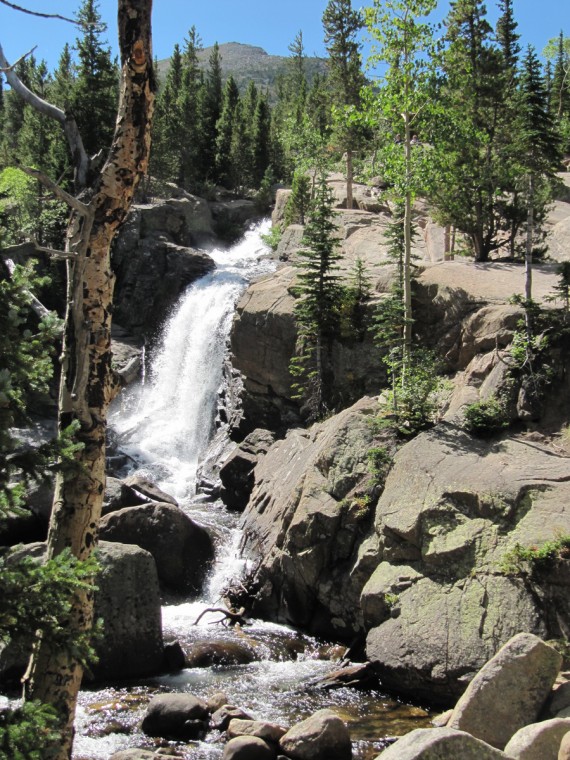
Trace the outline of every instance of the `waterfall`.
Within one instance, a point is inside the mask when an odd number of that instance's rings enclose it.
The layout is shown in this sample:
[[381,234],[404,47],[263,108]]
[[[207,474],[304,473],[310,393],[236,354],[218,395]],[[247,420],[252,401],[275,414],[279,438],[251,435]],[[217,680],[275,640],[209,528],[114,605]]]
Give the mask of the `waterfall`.
[[236,302],[251,278],[272,270],[275,264],[266,258],[269,250],[260,237],[269,230],[270,222],[264,221],[248,231],[242,240],[228,250],[218,249],[209,252],[216,264],[216,269],[189,287],[165,324],[144,384],[128,394],[120,409],[111,415],[111,423],[119,438],[121,448],[137,462],[141,474],[147,475],[180,501],[194,496],[197,468],[212,435],[219,391],[222,381],[223,364]]

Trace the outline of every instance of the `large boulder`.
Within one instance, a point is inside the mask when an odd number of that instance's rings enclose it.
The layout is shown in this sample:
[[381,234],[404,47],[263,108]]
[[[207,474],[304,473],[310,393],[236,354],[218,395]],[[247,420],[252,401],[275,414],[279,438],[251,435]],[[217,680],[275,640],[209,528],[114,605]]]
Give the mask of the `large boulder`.
[[544,638],[560,638],[570,621],[568,560],[560,558],[552,569],[534,577],[531,585],[506,566],[505,558],[516,543],[531,547],[552,539],[555,532],[570,533],[570,485],[567,480],[568,460],[543,442],[521,436],[478,441],[453,424],[444,423],[420,435],[398,451],[376,510],[376,565],[362,592],[362,604],[367,630],[367,653],[386,686],[443,702],[458,698],[478,670],[515,634],[526,631]]
[[337,760],[349,760],[352,756],[352,748],[349,732],[343,721],[330,709],[322,709],[295,725],[284,734],[279,741],[280,748],[285,755],[293,760],[329,760],[333,757]]
[[570,719],[555,718],[525,726],[517,731],[510,739],[505,747],[505,753],[515,760],[557,760],[558,754],[563,737],[570,731]]
[[230,509],[243,510],[247,504],[255,482],[254,470],[258,462],[274,442],[274,435],[268,430],[256,429],[245,438],[227,458],[220,469],[219,473],[222,485],[220,496],[225,505]]
[[203,737],[207,729],[208,712],[207,705],[202,700],[190,693],[170,693],[156,696],[150,702],[145,713],[141,726],[144,733],[150,736],[186,740],[190,740]]
[[364,399],[359,403],[309,430],[294,429],[270,448],[255,469],[255,487],[243,518],[244,550],[254,562],[257,571],[251,581],[256,588],[255,609],[258,613],[300,626],[313,632],[350,638],[362,628],[358,600],[364,578],[353,576],[351,572],[357,549],[370,526],[372,511],[371,501],[374,488],[369,471],[368,451],[373,445],[374,435],[369,421],[375,406],[373,399]]
[[506,754],[488,745],[465,732],[442,727],[442,728],[417,729],[407,734],[383,751],[377,760],[511,760]]
[[106,515],[101,520],[99,534],[105,540],[132,544],[136,544],[150,552],[156,562],[159,578],[164,585],[175,591],[195,594],[199,593],[214,556],[212,540],[207,531],[188,517],[181,509],[174,505],[151,502],[137,506],[124,508]]
[[276,756],[276,751],[265,741],[259,737],[248,735],[243,735],[230,739],[224,747],[222,756],[222,760],[275,760]]
[[151,555],[137,546],[116,543],[100,542],[98,552],[98,558],[101,569],[97,577],[94,617],[103,621],[103,639],[95,645],[100,660],[91,668],[96,679],[111,679],[130,678],[153,675],[160,671],[163,661],[163,643],[161,621],[161,600],[155,563]]
[[[139,547],[115,543],[100,542],[97,553],[100,570],[95,582],[94,619],[102,621],[102,635],[96,639],[95,645],[98,661],[89,667],[95,679],[118,679],[150,676],[159,672],[163,662],[163,642],[161,620],[161,600],[155,564],[151,555]],[[31,647],[31,641],[15,641],[11,651],[3,652],[0,662],[0,669],[15,669],[23,672]],[[36,559],[39,563],[45,559],[46,543],[37,543],[15,548],[11,551],[7,561],[12,563],[26,557]]]
[[[555,649],[531,634],[521,633],[509,641],[479,672],[471,682],[455,707],[447,727],[465,731],[502,750],[516,732],[524,726],[536,720],[550,692],[562,663],[562,657]],[[564,732],[560,732],[558,745]]]

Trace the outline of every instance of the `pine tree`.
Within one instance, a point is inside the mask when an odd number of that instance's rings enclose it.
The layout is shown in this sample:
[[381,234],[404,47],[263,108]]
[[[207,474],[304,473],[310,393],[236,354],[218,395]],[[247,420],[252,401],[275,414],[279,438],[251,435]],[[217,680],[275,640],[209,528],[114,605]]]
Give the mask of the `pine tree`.
[[163,181],[179,182],[182,173],[180,136],[181,132],[181,117],[178,97],[182,84],[182,58],[179,45],[175,44],[164,84],[159,91],[157,96],[152,133],[153,141],[150,164],[150,173]]
[[266,96],[260,95],[258,98],[254,114],[252,128],[252,176],[254,187],[258,188],[271,164],[271,114],[269,105]]
[[[70,111],[72,104],[72,95],[75,84],[75,76],[70,46],[66,43],[59,59],[58,66],[54,73],[49,89],[49,100],[66,112]],[[49,160],[51,168],[50,176],[62,177],[62,184],[67,190],[72,190],[73,170],[64,136],[58,133],[54,138],[49,148]]]
[[[4,96],[3,132],[0,136],[0,149],[1,163],[4,167],[15,164],[18,142],[18,137],[23,124],[25,107],[23,100],[11,88]],[[29,67],[29,59],[17,63],[15,67],[15,72],[21,81],[28,87],[30,86]]]
[[203,161],[207,178],[216,180],[216,169],[215,164],[217,129],[217,124],[221,114],[223,93],[221,59],[217,41],[213,47],[209,57],[208,68],[206,76],[204,98],[202,110],[203,154]]
[[203,179],[202,160],[202,131],[200,127],[200,121],[202,113],[202,93],[203,79],[198,59],[198,53],[202,46],[197,30],[194,25],[190,30],[186,39],[182,57],[182,76],[181,87],[178,97],[178,113],[180,120],[178,127],[180,131],[179,145],[181,150],[180,161],[181,171],[179,181],[182,187],[190,191],[197,191],[199,182]]
[[502,213],[502,197],[511,190],[512,173],[505,149],[505,119],[501,115],[508,103],[504,89],[505,81],[502,54],[492,41],[491,28],[486,18],[486,10],[482,0],[455,0],[445,21],[447,46],[443,54],[445,82],[440,94],[443,118],[438,123],[438,128],[432,138],[436,149],[434,156],[441,176],[434,198],[444,223],[453,225],[469,238],[476,261],[486,261],[493,250],[503,243],[503,232],[509,227]]
[[232,179],[232,139],[234,127],[236,107],[239,101],[239,92],[235,81],[231,75],[227,80],[224,88],[221,114],[215,129],[217,133],[215,162],[217,179],[223,185],[227,187],[231,187]]
[[290,373],[297,379],[293,386],[297,393],[297,398],[302,399],[305,412],[309,420],[317,419],[330,407],[332,400],[332,374],[330,366],[330,357],[333,339],[338,333],[340,318],[341,288],[339,283],[338,264],[340,258],[333,206],[333,195],[324,177],[320,178],[296,264],[298,268],[298,293],[300,297],[295,306],[295,319],[298,329],[297,355],[291,360]]
[[292,184],[291,193],[286,205],[284,217],[284,221],[286,225],[293,224],[299,224],[304,225],[311,202],[311,180],[308,174],[302,171],[297,171],[294,175]]
[[76,42],[76,48],[78,55],[77,75],[72,97],[72,109],[81,133],[86,151],[91,156],[102,150],[107,151],[111,143],[114,131],[118,96],[118,70],[111,58],[111,52],[101,39],[102,33],[106,31],[106,26],[102,21],[98,9],[99,5],[97,0],[84,0],[76,17],[82,26],[83,34]]
[[518,158],[524,184],[524,195],[526,208],[525,291],[527,339],[531,339],[532,329],[532,267],[534,242],[537,229],[544,214],[545,207],[552,196],[549,185],[558,167],[560,159],[560,146],[553,119],[550,112],[539,60],[533,48],[529,45],[524,59],[520,82],[518,106],[518,117],[515,124],[516,142],[518,149]]
[[325,35],[325,43],[329,56],[329,83],[332,90],[334,102],[337,107],[335,121],[337,133],[343,150],[346,154],[347,194],[347,207],[352,209],[353,155],[359,137],[357,128],[347,118],[347,113],[360,105],[360,91],[365,82],[361,69],[360,45],[357,39],[357,35],[364,25],[362,14],[352,9],[351,0],[330,0],[322,16]]

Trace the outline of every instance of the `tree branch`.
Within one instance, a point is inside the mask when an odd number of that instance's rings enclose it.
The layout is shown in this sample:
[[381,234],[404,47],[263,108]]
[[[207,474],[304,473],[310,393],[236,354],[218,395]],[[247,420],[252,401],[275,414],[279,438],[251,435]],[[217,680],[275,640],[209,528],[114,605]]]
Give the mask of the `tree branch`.
[[[0,72],[6,74],[9,72],[14,70],[18,65],[20,63],[33,53],[37,48],[37,44],[29,51],[20,57],[16,62],[11,65],[4,68],[0,68]],[[0,0],[1,3],[4,0]]]
[[28,167],[18,166],[23,172],[37,180],[49,190],[58,198],[64,202],[79,214],[84,217],[90,216],[91,212],[90,207],[68,193],[41,171]]
[[[0,43],[0,66],[11,88],[29,105],[39,112],[58,122],[64,130],[74,163],[76,175],[75,181],[77,190],[83,189],[87,183],[87,174],[89,163],[77,125],[73,116],[44,100],[30,90],[20,79],[14,70],[15,64],[11,66],[6,59]],[[23,56],[20,60],[27,57]]]
[[23,13],[43,18],[51,18],[65,21],[78,26],[82,26],[81,22],[58,14],[44,13],[28,9],[10,2],[7,0],[0,0],[0,2],[8,7]]

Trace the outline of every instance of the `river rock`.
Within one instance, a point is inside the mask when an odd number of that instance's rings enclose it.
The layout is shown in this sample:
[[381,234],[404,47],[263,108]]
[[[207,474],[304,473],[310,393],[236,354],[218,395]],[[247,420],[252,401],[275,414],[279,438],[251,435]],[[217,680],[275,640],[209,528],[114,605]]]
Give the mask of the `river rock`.
[[225,704],[213,713],[210,720],[210,724],[213,729],[224,731],[226,730],[233,719],[248,720],[253,720],[253,718],[239,707],[229,704]]
[[276,752],[261,738],[254,736],[238,736],[229,740],[224,747],[222,756],[222,760],[275,760],[276,756]]
[[192,645],[186,655],[186,666],[190,668],[199,667],[203,667],[237,665],[249,664],[259,658],[251,645],[237,641],[232,641],[224,640],[219,642],[214,641],[200,642]]
[[465,732],[444,727],[441,728],[416,729],[407,734],[383,751],[376,760],[509,760],[509,756]]
[[524,726],[536,720],[549,694],[562,662],[562,657],[555,649],[531,634],[521,633],[512,638],[476,675],[456,705],[448,724],[449,728],[465,731],[502,750],[514,733]]
[[565,681],[555,684],[546,704],[543,717],[551,718],[556,717],[569,717],[564,715],[560,715],[561,712],[570,708],[570,681],[565,680]]
[[198,594],[213,559],[213,546],[211,538],[205,529],[194,522],[177,507],[171,504],[149,503],[138,506],[125,508],[111,513],[102,518],[100,525],[100,535],[104,540],[135,544],[150,552],[155,560],[160,581],[169,588],[178,592]]
[[237,719],[232,719],[227,729],[227,733],[230,738],[241,736],[253,736],[258,737],[270,744],[278,742],[287,730],[278,724],[264,721]]
[[294,760],[330,760],[331,756],[338,760],[349,760],[352,756],[352,749],[350,737],[346,725],[332,710],[323,709],[316,712],[305,720],[295,725],[281,737],[279,744],[281,751],[286,755]]
[[149,501],[157,503],[166,503],[178,506],[176,499],[159,488],[154,482],[139,474],[128,476],[123,482],[122,496],[125,501],[124,506],[134,506],[135,502],[131,504],[126,502],[126,498],[137,497],[142,498],[142,502],[135,503],[145,503]]
[[271,447],[255,468],[255,487],[243,518],[244,550],[252,560],[256,571],[250,580],[257,590],[253,602],[258,614],[301,626],[314,633],[352,638],[362,625],[358,600],[365,577],[352,574],[356,550],[370,527],[372,512],[370,502],[374,488],[369,471],[368,452],[373,445],[374,435],[369,420],[376,406],[372,399],[364,399],[353,407],[308,430],[294,429]]
[[108,760],[158,760],[159,756],[150,750],[135,748],[131,748],[128,749],[113,753]]
[[155,697],[150,701],[144,716],[141,726],[144,733],[150,736],[187,740],[199,738],[206,732],[208,715],[207,706],[201,699],[189,693],[177,693],[175,694],[162,694]]
[[507,755],[515,760],[557,760],[559,750],[562,739],[570,730],[570,719],[555,718],[525,726],[517,731],[508,742],[504,750]]

